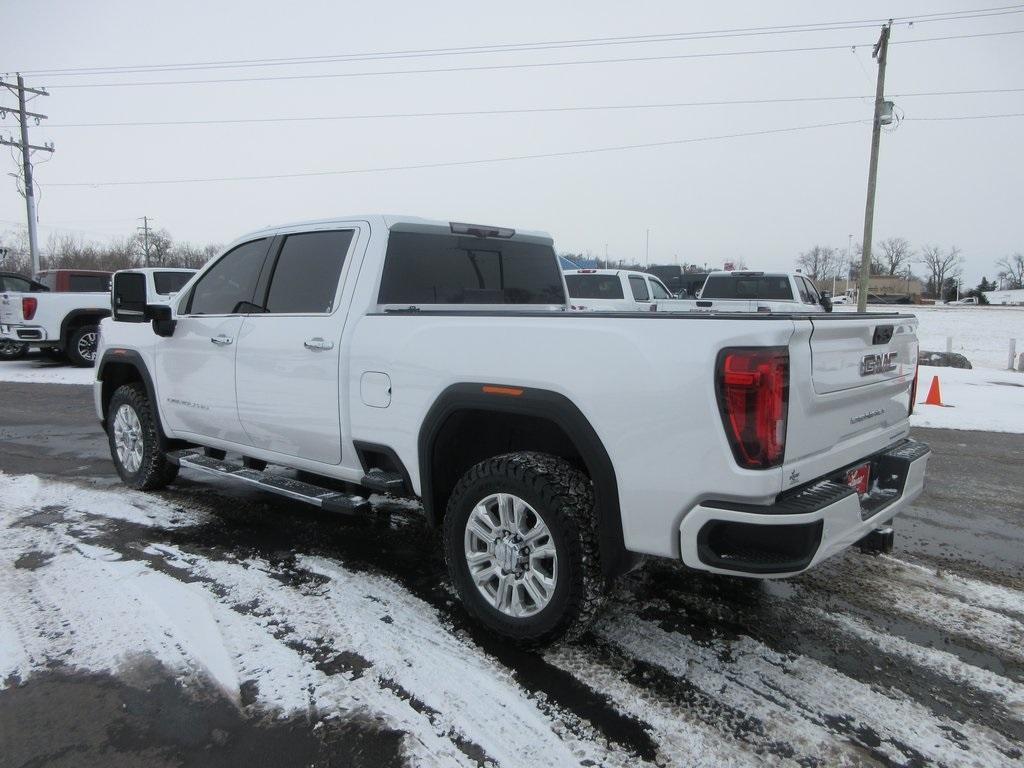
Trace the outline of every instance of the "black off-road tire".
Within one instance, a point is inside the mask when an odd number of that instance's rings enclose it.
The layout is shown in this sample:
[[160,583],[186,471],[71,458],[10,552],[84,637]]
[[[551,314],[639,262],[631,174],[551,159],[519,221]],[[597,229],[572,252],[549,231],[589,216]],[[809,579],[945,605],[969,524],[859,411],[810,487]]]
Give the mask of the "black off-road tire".
[[0,361],[12,361],[22,359],[27,355],[29,348],[27,344],[22,344],[12,341],[4,340],[0,342]]
[[[98,325],[83,325],[73,330],[70,335],[66,348],[66,354],[71,364],[77,367],[93,367],[95,364],[96,344],[98,344],[98,339],[99,329]],[[89,359],[83,355],[79,348],[83,341],[89,334],[93,334],[97,342],[93,346],[93,359]]]
[[[174,480],[178,473],[178,466],[169,461],[166,453],[161,450],[160,441],[155,415],[143,384],[136,382],[121,386],[114,393],[110,400],[107,411],[107,431],[112,460],[119,475],[124,483],[134,489],[148,491],[163,488]],[[140,423],[143,452],[141,464],[136,471],[130,472],[124,467],[119,459],[115,442],[115,417],[122,405],[128,405],[133,409]]]
[[[601,570],[596,527],[593,510],[593,487],[589,478],[565,460],[544,453],[518,452],[492,458],[475,465],[460,479],[450,497],[443,525],[443,547],[450,578],[468,612],[489,630],[505,638],[527,645],[539,645],[562,637],[575,638],[587,630],[604,604],[606,585]],[[483,597],[472,580],[465,557],[464,538],[466,522],[475,505],[492,493],[512,493],[532,505],[549,527],[558,555],[558,574],[554,595],[544,608],[532,616],[517,618],[500,612]]]

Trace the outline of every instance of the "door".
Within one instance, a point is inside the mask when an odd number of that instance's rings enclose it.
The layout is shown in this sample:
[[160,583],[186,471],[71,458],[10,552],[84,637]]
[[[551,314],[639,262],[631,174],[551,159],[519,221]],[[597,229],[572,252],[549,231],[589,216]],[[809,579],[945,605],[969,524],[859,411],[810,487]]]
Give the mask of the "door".
[[250,311],[270,242],[269,237],[243,243],[229,251],[201,276],[193,288],[179,303],[176,327],[173,336],[160,339],[156,354],[157,382],[161,413],[171,430],[244,444],[244,432],[238,417],[235,393],[235,360],[239,334],[246,312]]
[[239,417],[250,446],[327,464],[341,463],[341,421],[339,376],[341,339],[347,308],[340,305],[344,271],[356,229],[336,229],[288,234],[276,243],[268,267],[270,278],[264,291],[255,300],[265,311],[246,316],[239,337],[236,365],[236,385]]
[[647,283],[643,277],[632,275],[629,278],[629,284],[633,298],[637,305],[634,309],[645,309],[650,300],[650,295]]

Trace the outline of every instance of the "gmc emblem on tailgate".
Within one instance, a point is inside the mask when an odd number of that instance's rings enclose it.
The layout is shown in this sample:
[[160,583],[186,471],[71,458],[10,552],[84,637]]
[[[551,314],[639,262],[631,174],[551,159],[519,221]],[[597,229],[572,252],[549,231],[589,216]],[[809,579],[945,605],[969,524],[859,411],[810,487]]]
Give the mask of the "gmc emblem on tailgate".
[[860,376],[866,376],[874,374],[889,372],[897,368],[896,362],[899,352],[893,351],[882,354],[868,354],[863,357],[860,364]]

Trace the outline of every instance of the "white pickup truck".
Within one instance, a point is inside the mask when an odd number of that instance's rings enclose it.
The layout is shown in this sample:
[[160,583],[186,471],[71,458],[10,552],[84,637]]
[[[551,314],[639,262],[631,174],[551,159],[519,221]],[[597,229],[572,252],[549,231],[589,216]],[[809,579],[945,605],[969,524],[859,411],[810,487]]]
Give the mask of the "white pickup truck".
[[[90,367],[95,364],[99,322],[111,314],[111,298],[109,273],[101,279],[107,289],[103,291],[55,291],[27,294],[9,291],[0,294],[0,341],[19,342],[42,349],[56,356],[66,356],[71,363],[80,367]],[[149,295],[153,301],[171,296],[194,274],[196,270],[169,268],[147,268],[129,271],[144,275],[147,282]]]
[[492,631],[521,642],[538,642],[585,629],[614,579],[647,555],[673,559],[695,570],[760,578],[796,575],[855,543],[876,548],[892,546],[891,519],[922,491],[929,448],[908,438],[917,367],[916,319],[911,315],[570,312],[563,275],[547,234],[375,214],[271,228],[240,237],[168,302],[145,304],[139,278],[115,287],[114,316],[103,321],[94,401],[119,475],[129,487],[154,490],[172,482],[181,469],[245,483],[338,513],[369,513],[365,495],[375,491],[420,499],[429,524],[437,527],[452,583],[468,611]]
[[658,310],[677,311],[683,307],[697,311],[713,312],[790,312],[815,313],[832,311],[831,295],[819,293],[811,280],[802,274],[768,273],[757,271],[717,271],[709,274],[696,300],[658,302]]

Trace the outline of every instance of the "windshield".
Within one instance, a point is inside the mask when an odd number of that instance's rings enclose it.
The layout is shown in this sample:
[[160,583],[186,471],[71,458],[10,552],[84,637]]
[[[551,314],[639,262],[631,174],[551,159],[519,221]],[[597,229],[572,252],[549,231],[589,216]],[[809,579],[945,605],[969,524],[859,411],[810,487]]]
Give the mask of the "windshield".
[[565,277],[570,297],[584,299],[606,299],[611,300],[624,298],[621,282],[618,275],[579,274],[567,274]]
[[725,274],[709,276],[701,293],[700,299],[750,299],[773,300],[794,300],[788,276],[783,274]]

